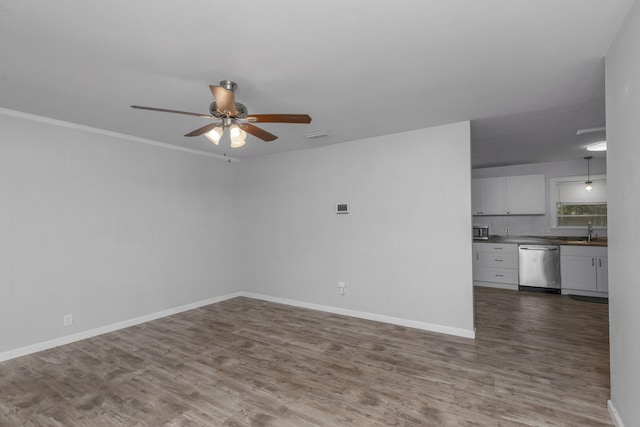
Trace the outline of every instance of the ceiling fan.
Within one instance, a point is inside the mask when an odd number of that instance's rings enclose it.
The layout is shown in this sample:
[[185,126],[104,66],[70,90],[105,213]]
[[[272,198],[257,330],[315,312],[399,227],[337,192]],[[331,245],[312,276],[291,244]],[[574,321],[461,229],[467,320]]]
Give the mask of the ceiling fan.
[[246,107],[242,104],[235,101],[234,91],[238,87],[235,82],[228,80],[222,80],[219,86],[209,85],[214,100],[209,107],[210,114],[205,114],[134,105],[130,108],[197,116],[201,118],[216,119],[221,121],[208,124],[184,135],[190,137],[203,135],[216,145],[218,145],[225,128],[229,128],[230,139],[232,149],[244,146],[247,133],[268,142],[276,139],[278,137],[252,124],[253,123],[288,123],[307,124],[311,122],[311,117],[306,114],[255,114],[249,115]]

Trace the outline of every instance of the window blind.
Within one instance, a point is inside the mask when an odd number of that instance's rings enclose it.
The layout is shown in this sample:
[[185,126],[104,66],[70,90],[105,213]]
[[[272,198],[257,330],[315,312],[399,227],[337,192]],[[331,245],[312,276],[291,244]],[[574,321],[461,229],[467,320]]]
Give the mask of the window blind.
[[585,191],[585,181],[561,181],[557,183],[558,189],[558,202],[566,204],[573,203],[607,203],[607,183],[606,179],[593,179],[593,191]]

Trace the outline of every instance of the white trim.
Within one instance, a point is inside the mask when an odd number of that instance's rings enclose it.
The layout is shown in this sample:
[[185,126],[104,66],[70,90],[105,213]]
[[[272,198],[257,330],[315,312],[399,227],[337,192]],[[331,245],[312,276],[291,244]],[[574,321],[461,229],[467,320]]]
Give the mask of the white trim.
[[569,295],[584,296],[595,297],[608,298],[608,292],[603,292],[584,290],[579,290],[563,288],[562,290],[561,288],[561,294],[564,295]]
[[473,284],[475,286],[493,288],[511,290],[515,290],[515,291],[519,290],[518,285],[516,284],[506,284],[490,282],[474,281]]
[[169,149],[186,152],[193,154],[216,158],[233,162],[239,162],[239,159],[208,152],[175,145],[129,135],[92,127],[36,115],[8,109],[0,107],[0,114],[39,122],[53,125],[111,137],[128,140],[135,142],[147,144]]
[[607,401],[607,406],[611,417],[616,427],[625,427],[625,425],[620,416],[611,399]]
[[255,299],[342,315],[429,331],[474,339],[476,330],[470,330],[416,321],[371,313],[321,305],[240,291],[191,303],[108,325],[42,342],[11,350],[0,353],[0,362],[57,347],[136,325],[219,302],[242,296]]
[[335,307],[322,305],[270,296],[248,292],[240,292],[241,296],[261,300],[304,308],[342,315],[391,324],[413,328],[428,331],[475,339],[475,330],[470,330],[429,323],[366,312],[358,311]]
[[47,341],[34,344],[0,353],[0,362],[34,353],[93,337],[157,319],[223,301],[241,296],[239,292],[233,293],[211,298],[149,314],[135,318],[100,327]]

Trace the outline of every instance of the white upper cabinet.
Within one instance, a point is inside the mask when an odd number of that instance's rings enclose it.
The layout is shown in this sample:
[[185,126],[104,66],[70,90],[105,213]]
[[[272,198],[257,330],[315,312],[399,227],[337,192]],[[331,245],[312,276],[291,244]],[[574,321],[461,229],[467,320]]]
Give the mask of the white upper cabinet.
[[485,178],[472,180],[472,215],[502,215],[505,211],[505,179],[501,177],[499,178]]
[[546,195],[545,188],[545,175],[531,175],[472,179],[472,215],[532,215],[545,214]]
[[546,199],[545,184],[545,179],[544,175],[526,175],[524,176],[514,176],[506,178],[506,204],[507,214],[511,215],[532,214],[545,214],[545,203]]

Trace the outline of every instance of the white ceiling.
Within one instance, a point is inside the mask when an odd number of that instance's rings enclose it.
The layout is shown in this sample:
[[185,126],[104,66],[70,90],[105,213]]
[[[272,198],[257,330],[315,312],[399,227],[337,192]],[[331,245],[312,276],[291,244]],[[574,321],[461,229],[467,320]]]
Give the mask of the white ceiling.
[[[599,135],[577,138],[576,129],[604,126],[604,57],[634,0],[335,0],[311,1],[285,0],[187,1],[148,0],[3,0],[0,4],[0,107],[30,113],[195,149],[244,158],[389,134],[471,119],[473,167],[527,163],[584,157],[583,147]],[[249,135],[246,146],[233,150],[224,141],[218,148],[202,137],[186,138],[182,135],[207,123],[203,118],[129,109],[132,104],[206,113],[212,99],[208,86],[226,78],[237,82],[236,100],[246,105],[251,113],[309,113],[313,119],[311,125],[265,124],[260,126],[281,138],[268,144]],[[324,129],[331,136],[310,141],[301,135]]]

